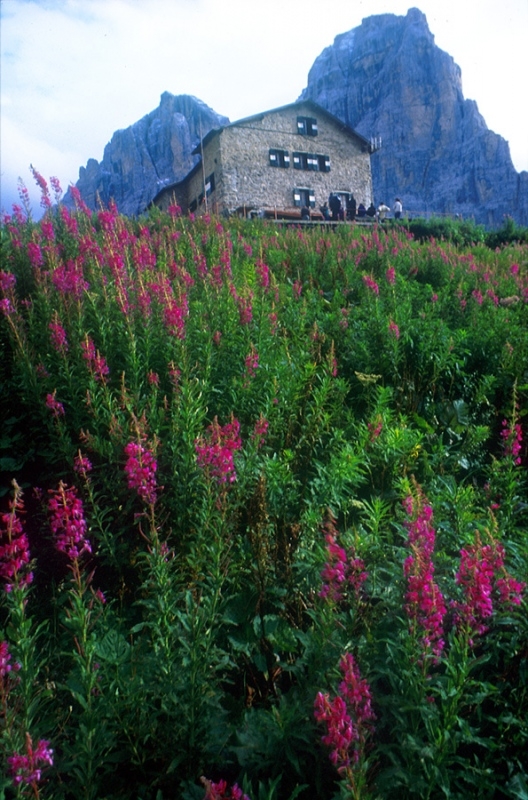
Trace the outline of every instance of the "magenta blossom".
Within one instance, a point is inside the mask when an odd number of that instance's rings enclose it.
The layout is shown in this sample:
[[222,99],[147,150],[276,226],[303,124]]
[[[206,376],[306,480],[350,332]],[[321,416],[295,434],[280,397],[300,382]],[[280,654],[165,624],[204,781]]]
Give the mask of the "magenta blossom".
[[314,705],[314,715],[317,721],[326,723],[327,732],[322,738],[322,743],[331,748],[330,759],[340,773],[346,771],[351,764],[356,765],[364,756],[367,737],[373,730],[373,723],[376,717],[372,709],[372,699],[369,685],[360,675],[358,667],[352,654],[348,653],[342,656],[339,667],[344,677],[338,688],[338,693],[332,700],[327,693],[318,692]]
[[0,578],[5,581],[5,588],[7,592],[29,585],[33,579],[33,573],[29,570],[30,559],[29,544],[20,516],[24,510],[22,498],[22,492],[17,483],[13,481],[14,489],[14,497],[9,503],[9,512],[0,515]]
[[212,424],[208,427],[206,435],[199,438],[194,442],[198,465],[205,470],[220,483],[233,483],[236,479],[236,474],[233,457],[235,452],[243,446],[239,435],[240,425],[237,419],[233,418],[231,422],[222,427],[215,416]]
[[57,418],[60,416],[64,416],[65,412],[64,407],[62,403],[56,400],[56,389],[52,394],[48,393],[46,397],[46,404],[47,408],[51,411],[54,417]]
[[63,354],[67,352],[69,348],[66,332],[59,320],[57,315],[55,315],[54,320],[48,324],[48,328],[50,332],[51,341],[54,349]]
[[404,575],[407,580],[406,609],[412,631],[421,630],[421,643],[424,657],[432,655],[434,664],[438,661],[444,647],[443,628],[446,608],[443,596],[434,580],[434,567],[432,559],[435,543],[435,531],[432,525],[433,511],[420,492],[416,499],[410,496],[405,500],[404,505],[411,519],[405,523],[408,531],[408,542],[411,553],[404,561]]
[[501,436],[503,440],[504,450],[505,456],[512,456],[514,465],[520,465],[522,460],[520,455],[522,447],[522,428],[519,422],[514,422],[510,423],[505,418],[502,422],[502,427]]
[[368,275],[363,275],[363,281],[369,290],[373,292],[374,295],[379,296],[379,287],[375,280]]
[[488,630],[487,620],[491,618],[497,606],[509,607],[520,604],[526,584],[515,580],[505,568],[505,550],[502,544],[490,537],[490,544],[483,545],[478,531],[473,544],[461,550],[461,557],[459,569],[456,575],[456,583],[461,587],[462,599],[451,604],[455,612],[455,624],[458,630],[466,630],[469,635],[469,644],[473,645],[473,637],[484,633]]
[[333,516],[329,515],[324,527],[327,550],[327,560],[321,573],[323,584],[318,596],[338,604],[343,598],[348,585],[352,588],[356,600],[360,599],[364,584],[368,577],[363,560],[357,557],[354,552],[348,554],[342,546],[337,541],[338,533]]
[[80,449],[74,459],[74,465],[73,467],[75,472],[85,479],[87,478],[87,473],[91,471],[93,468],[92,464],[88,458],[82,455]]
[[395,322],[391,320],[389,324],[389,332],[394,338],[399,339],[400,337],[400,331],[398,326]]
[[42,775],[42,768],[47,765],[53,766],[53,751],[49,746],[49,741],[45,740],[39,740],[35,749],[30,735],[26,732],[25,755],[16,753],[7,759],[14,786],[18,786],[22,783],[32,786],[38,792],[36,785],[41,779]]
[[269,424],[268,420],[261,414],[257,420],[254,427],[252,438],[256,443],[257,448],[261,447],[267,434],[268,430]]
[[215,783],[202,776],[201,781],[205,788],[205,794],[202,800],[250,800],[248,796],[242,792],[236,783],[232,786],[229,786],[225,780],[221,780]]
[[105,358],[96,350],[93,340],[87,334],[81,344],[81,348],[83,352],[83,358],[90,372],[98,382],[104,382],[110,371]]
[[134,441],[130,441],[126,446],[124,450],[127,457],[127,461],[125,465],[125,471],[129,489],[135,489],[139,497],[148,504],[152,505],[156,502],[157,496],[156,476],[157,468],[157,462],[151,450],[145,447],[141,443]]
[[82,501],[78,496],[75,487],[68,487],[61,481],[57,490],[49,490],[50,498],[48,505],[48,510],[50,514],[50,526],[55,539],[55,545],[58,551],[66,553],[71,562],[79,559],[82,554],[92,552],[91,544],[86,537],[87,529],[87,523],[84,516],[84,510]]

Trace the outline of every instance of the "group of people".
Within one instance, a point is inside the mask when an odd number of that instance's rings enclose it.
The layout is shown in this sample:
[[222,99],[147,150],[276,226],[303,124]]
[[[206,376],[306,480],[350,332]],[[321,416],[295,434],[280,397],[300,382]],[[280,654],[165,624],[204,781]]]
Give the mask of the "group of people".
[[[361,202],[358,207],[353,194],[347,195],[345,204],[343,204],[339,195],[335,193],[331,193],[327,204],[326,202],[319,208],[325,220],[340,221],[348,220],[353,221],[356,217],[361,218],[367,217],[382,222],[386,219],[391,210],[388,206],[382,203],[376,208],[372,202],[368,209]],[[393,211],[395,219],[400,219],[403,211],[403,206],[400,198],[396,198],[394,204]]]

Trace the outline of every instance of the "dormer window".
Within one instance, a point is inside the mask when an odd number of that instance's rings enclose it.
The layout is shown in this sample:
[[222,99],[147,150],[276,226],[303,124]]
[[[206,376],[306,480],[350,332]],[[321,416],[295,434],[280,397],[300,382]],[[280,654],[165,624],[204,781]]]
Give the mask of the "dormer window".
[[315,118],[301,116],[297,116],[297,133],[301,135],[310,136],[317,136],[318,132],[317,121]]

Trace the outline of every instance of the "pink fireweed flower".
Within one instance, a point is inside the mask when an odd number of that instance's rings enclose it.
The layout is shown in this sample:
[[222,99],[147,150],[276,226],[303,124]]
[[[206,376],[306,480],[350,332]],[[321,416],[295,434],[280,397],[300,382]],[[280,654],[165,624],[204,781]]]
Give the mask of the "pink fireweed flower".
[[369,685],[366,680],[362,679],[357,665],[352,655],[348,653],[341,658],[339,667],[344,677],[338,688],[338,693],[332,700],[327,693],[318,692],[314,705],[314,715],[317,721],[326,723],[327,734],[322,737],[322,743],[331,748],[330,760],[341,774],[352,765],[358,764],[364,756],[367,737],[373,732],[373,723],[376,717],[372,709],[372,699]]
[[187,295],[183,293],[179,305],[174,298],[167,301],[164,307],[164,319],[166,327],[169,333],[182,341],[185,337],[185,320],[189,313],[188,302]]
[[56,390],[54,390],[52,394],[48,393],[46,397],[46,405],[56,419],[60,417],[65,415],[65,410],[63,404],[56,399]]
[[6,317],[14,313],[14,308],[9,298],[5,297],[5,298],[0,299],[0,312]]
[[0,640],[0,707],[5,707],[8,698],[12,690],[18,681],[15,673],[21,669],[21,664],[16,662],[11,663],[12,656],[9,652],[8,642],[5,640]]
[[505,551],[503,545],[490,537],[490,544],[483,545],[479,533],[476,531],[474,543],[460,551],[461,557],[459,569],[456,575],[456,582],[462,589],[463,599],[451,603],[455,613],[455,624],[458,630],[465,629],[470,635],[469,643],[473,646],[473,637],[485,633],[489,627],[485,621],[493,615],[496,605],[504,605],[508,607],[520,604],[526,584],[516,580],[509,574],[504,565]]
[[319,593],[320,597],[334,603],[339,603],[343,598],[348,585],[352,587],[356,600],[359,601],[363,590],[363,585],[368,577],[363,560],[352,553],[348,554],[342,546],[337,541],[338,533],[333,515],[329,514],[324,526],[327,555],[327,560],[321,573],[323,584]]
[[368,275],[363,275],[363,281],[367,288],[371,291],[377,296],[379,295],[379,287],[375,280]]
[[29,192],[22,179],[19,176],[17,183],[17,190],[25,212],[27,216],[27,218],[23,215],[22,210],[19,206],[13,204],[13,212],[18,223],[24,223],[31,217],[31,204],[29,194]]
[[46,209],[50,208],[52,204],[51,200],[48,186],[46,181],[42,175],[30,164],[30,169],[36,182],[39,187],[41,191],[41,199],[40,204],[42,208]]
[[435,664],[444,649],[443,627],[446,608],[443,596],[434,580],[434,567],[432,559],[435,542],[435,531],[432,525],[433,511],[420,493],[415,501],[410,495],[403,504],[411,519],[405,523],[408,533],[408,543],[412,553],[404,560],[404,575],[407,580],[406,604],[405,609],[409,619],[411,631],[416,631],[417,626],[422,632],[421,642],[424,656],[432,655]]
[[91,544],[86,537],[87,527],[82,500],[78,497],[76,487],[68,487],[61,481],[57,490],[49,490],[50,498],[48,504],[48,509],[50,516],[50,526],[55,539],[55,545],[58,550],[66,554],[71,561],[79,559],[83,554],[92,552]]
[[202,776],[201,781],[205,788],[205,794],[202,800],[251,800],[246,793],[245,795],[236,783],[230,787],[224,779],[214,783]]
[[504,455],[507,457],[512,457],[514,465],[520,465],[522,460],[520,453],[521,453],[523,436],[522,435],[522,428],[520,424],[515,422],[510,423],[505,418],[502,422],[502,428],[501,435],[503,442]]
[[84,278],[82,266],[79,261],[68,260],[66,264],[61,263],[57,266],[52,275],[52,280],[54,285],[58,292],[65,296],[70,296],[78,300],[82,297],[83,293],[89,289],[89,284]]
[[179,387],[181,376],[181,371],[176,366],[172,360],[169,365],[168,364],[169,368],[168,372],[170,381],[173,387],[176,391]]
[[22,491],[14,480],[14,496],[9,503],[9,512],[0,515],[0,578],[5,581],[5,589],[8,593],[15,589],[22,588],[29,585],[33,579],[33,573],[29,570],[30,560],[29,543],[20,516],[24,509],[22,498]]
[[367,427],[369,432],[369,438],[371,442],[375,441],[380,435],[383,428],[383,421],[381,415],[377,415],[373,421],[367,423]]
[[385,275],[386,279],[389,284],[394,285],[396,281],[396,272],[394,267],[389,267],[386,271]]
[[93,465],[87,457],[83,456],[80,449],[74,459],[74,465],[73,467],[74,471],[86,480],[87,474],[93,469]]
[[84,214],[85,216],[90,217],[92,213],[91,211],[82,199],[79,189],[72,184],[68,188],[73,199],[76,210]]
[[64,206],[65,205],[60,205],[59,209],[59,213],[62,221],[68,233],[76,238],[78,237],[78,223],[76,218],[71,215],[69,209]]
[[35,789],[35,796],[38,796],[38,790],[36,784],[41,780],[42,774],[42,768],[47,765],[53,766],[53,751],[49,745],[49,741],[45,740],[39,740],[35,749],[30,735],[26,732],[25,754],[19,754],[15,752],[13,756],[6,758],[8,763],[13,783],[16,787],[23,783],[30,785]]
[[400,337],[400,332],[399,328],[397,324],[391,320],[389,324],[389,333],[397,339],[401,338]]
[[30,241],[27,245],[27,254],[31,265],[34,268],[40,267],[43,263],[43,256],[42,251],[40,247],[36,242]]
[[152,451],[139,442],[131,441],[125,446],[124,451],[127,458],[124,470],[126,475],[129,489],[134,489],[142,500],[150,505],[154,505],[157,498],[157,486],[156,482],[157,462]]
[[268,290],[270,283],[270,271],[268,266],[261,260],[257,260],[256,265],[256,271],[257,273],[259,286],[264,290]]
[[519,265],[515,263],[511,265],[510,269],[510,273],[513,275],[517,275],[519,272]]
[[240,325],[249,325],[253,319],[252,302],[252,295],[251,292],[248,298],[241,297],[237,297],[237,300],[236,300],[238,308]]
[[68,352],[69,347],[66,333],[56,313],[55,313],[53,321],[49,323],[48,328],[50,331],[50,336],[53,347],[56,351],[62,354]]
[[257,351],[252,344],[251,350],[248,354],[245,359],[246,375],[246,383],[255,376],[256,372],[259,367],[259,356]]
[[261,413],[255,424],[251,439],[252,438],[255,441],[257,448],[260,448],[263,444],[268,431],[269,423],[267,419]]
[[237,419],[233,417],[231,422],[221,427],[216,416],[212,424],[208,427],[206,435],[198,438],[195,442],[195,447],[198,465],[205,470],[219,483],[233,483],[236,479],[236,472],[234,464],[234,453],[243,446],[239,435],[240,425]]
[[296,299],[298,299],[301,297],[302,289],[302,283],[300,280],[296,280],[293,284],[292,286],[293,294]]
[[16,276],[12,273],[5,272],[4,270],[0,270],[0,290],[6,293],[14,288],[16,281]]
[[96,380],[104,383],[107,375],[109,375],[109,368],[104,357],[100,355],[99,350],[96,351],[95,345],[92,339],[87,334],[84,340],[81,344],[81,348],[83,352],[83,358],[86,363],[89,370]]
[[56,203],[58,204],[63,193],[62,188],[60,182],[58,178],[53,175],[50,179],[50,183],[53,190]]

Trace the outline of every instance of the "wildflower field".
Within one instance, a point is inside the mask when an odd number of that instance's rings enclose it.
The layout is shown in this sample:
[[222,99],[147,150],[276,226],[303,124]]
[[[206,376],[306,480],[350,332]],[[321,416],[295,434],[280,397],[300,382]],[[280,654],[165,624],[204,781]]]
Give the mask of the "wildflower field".
[[528,798],[528,624],[525,583],[528,579],[526,405],[528,394],[528,244],[522,241],[497,247],[414,237],[406,225],[276,229],[271,222],[182,217],[176,207],[132,221],[111,208],[92,214],[78,198],[75,212],[56,202],[38,172],[46,214],[34,222],[17,206],[1,226],[0,307],[0,798],[38,797],[53,800],[274,800],[350,798]]

